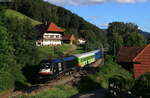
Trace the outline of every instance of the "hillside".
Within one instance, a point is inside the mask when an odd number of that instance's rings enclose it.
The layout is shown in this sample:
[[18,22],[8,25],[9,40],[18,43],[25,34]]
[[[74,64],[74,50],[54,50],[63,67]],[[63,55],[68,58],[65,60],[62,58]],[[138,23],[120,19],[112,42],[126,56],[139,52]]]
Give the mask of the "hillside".
[[150,38],[150,32],[146,32],[146,31],[139,30],[140,33],[144,35],[144,37],[149,38]]
[[9,9],[5,9],[4,11],[4,15],[7,17],[16,17],[21,20],[25,19],[29,19],[31,21],[32,25],[42,24],[41,23],[41,22],[35,20],[25,15],[24,15],[21,13],[14,10]]
[[62,7],[57,6],[49,3],[42,0],[36,0],[36,3],[35,0],[14,0],[15,2],[15,3],[8,5],[5,6],[8,8],[10,8],[19,12],[33,19],[40,21],[44,23],[51,22],[53,22],[59,26],[65,29],[65,33],[71,33],[78,37],[80,37],[85,38],[92,46],[89,47],[97,48],[102,46],[103,44],[105,47],[106,41],[106,35],[103,30],[92,24],[88,22],[81,17]]

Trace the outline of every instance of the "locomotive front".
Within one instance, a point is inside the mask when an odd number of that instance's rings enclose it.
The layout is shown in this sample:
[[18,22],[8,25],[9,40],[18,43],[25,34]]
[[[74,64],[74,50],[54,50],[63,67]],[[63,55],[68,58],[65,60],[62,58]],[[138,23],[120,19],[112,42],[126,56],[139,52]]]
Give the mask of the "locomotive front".
[[40,65],[41,67],[38,73],[38,77],[40,80],[45,79],[49,79],[49,77],[53,76],[53,63],[49,62],[51,61],[47,61],[45,62],[41,62]]

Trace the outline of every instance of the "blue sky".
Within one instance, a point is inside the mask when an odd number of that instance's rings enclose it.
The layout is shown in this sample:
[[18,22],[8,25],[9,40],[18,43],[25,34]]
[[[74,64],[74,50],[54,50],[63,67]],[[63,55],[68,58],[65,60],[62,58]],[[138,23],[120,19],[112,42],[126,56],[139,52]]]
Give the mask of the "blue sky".
[[140,29],[150,32],[150,1],[148,0],[45,0],[58,5],[65,7],[65,8],[70,10],[74,13],[82,17],[86,20],[96,25],[101,28],[106,28],[108,24],[109,23],[114,21],[131,22],[132,22],[138,25]]

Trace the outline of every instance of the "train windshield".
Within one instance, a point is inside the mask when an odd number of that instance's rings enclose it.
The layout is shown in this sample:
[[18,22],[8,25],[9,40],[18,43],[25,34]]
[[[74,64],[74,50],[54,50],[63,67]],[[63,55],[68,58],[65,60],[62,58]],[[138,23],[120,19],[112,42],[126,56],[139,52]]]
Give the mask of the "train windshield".
[[42,63],[41,65],[43,69],[49,69],[51,65],[51,63]]

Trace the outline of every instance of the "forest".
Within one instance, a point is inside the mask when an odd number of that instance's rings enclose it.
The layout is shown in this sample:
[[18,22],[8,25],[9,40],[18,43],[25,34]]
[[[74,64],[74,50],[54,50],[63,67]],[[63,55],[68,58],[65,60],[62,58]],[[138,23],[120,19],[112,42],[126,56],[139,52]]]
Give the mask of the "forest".
[[40,61],[39,53],[35,44],[35,42],[37,39],[39,32],[34,29],[34,26],[30,20],[26,18],[22,19],[20,19],[17,17],[8,17],[4,14],[6,9],[9,9],[14,10],[42,23],[53,22],[57,24],[61,27],[65,29],[65,33],[70,33],[75,34],[76,37],[81,37],[86,38],[87,42],[84,47],[84,50],[92,50],[97,48],[101,48],[103,47],[109,49],[109,55],[113,55],[115,57],[120,47],[125,46],[145,46],[147,43],[147,38],[143,36],[138,28],[138,25],[137,25],[133,23],[115,22],[109,23],[108,29],[104,30],[88,22],[81,17],[64,8],[54,5],[51,4],[42,0],[12,0],[12,2],[1,3],[0,6],[0,85],[0,91],[2,91],[11,88],[19,88],[18,84],[20,84],[26,86],[31,85],[29,78],[32,78],[36,73],[36,71],[32,71],[36,68],[37,68]]

